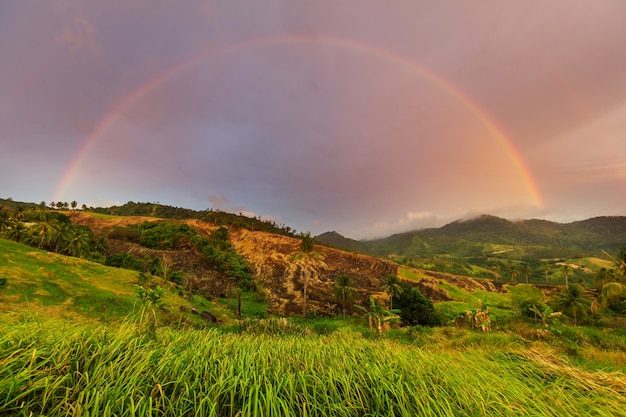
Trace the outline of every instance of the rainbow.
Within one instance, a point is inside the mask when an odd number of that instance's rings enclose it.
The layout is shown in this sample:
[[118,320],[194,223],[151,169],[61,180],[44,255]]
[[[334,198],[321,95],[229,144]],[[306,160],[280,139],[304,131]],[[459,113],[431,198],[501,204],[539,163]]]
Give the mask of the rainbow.
[[543,207],[543,200],[531,173],[517,150],[499,126],[477,103],[473,101],[455,85],[427,68],[413,61],[395,53],[369,44],[359,43],[346,39],[323,37],[289,36],[277,36],[275,37],[257,38],[233,44],[205,52],[179,64],[161,73],[126,96],[101,120],[74,154],[55,191],[53,200],[62,200],[80,167],[82,161],[93,147],[112,125],[116,123],[124,111],[139,101],[164,83],[196,65],[219,55],[257,46],[277,44],[295,44],[318,43],[331,45],[335,47],[347,48],[390,61],[408,68],[434,83],[467,109],[487,130],[510,159],[513,165],[520,174],[521,178],[527,189],[533,205],[539,208]]

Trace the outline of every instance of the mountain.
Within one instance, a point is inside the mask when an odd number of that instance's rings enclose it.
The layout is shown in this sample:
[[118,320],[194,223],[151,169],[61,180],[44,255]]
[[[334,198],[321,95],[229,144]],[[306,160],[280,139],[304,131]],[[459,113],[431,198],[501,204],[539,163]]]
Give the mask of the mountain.
[[512,221],[489,215],[483,215],[472,219],[457,220],[438,228],[426,229],[396,234],[386,238],[367,241],[356,241],[331,232],[318,236],[318,241],[329,246],[349,248],[352,250],[377,256],[430,257],[444,254],[460,257],[483,255],[498,245],[526,248],[525,255],[538,257],[583,256],[597,255],[603,250],[613,252],[626,245],[626,216],[604,216],[565,224],[536,219],[530,220]]
[[343,236],[335,231],[323,233],[315,237],[316,241],[327,246],[328,246],[349,251],[359,251],[361,248],[362,242],[352,239]]

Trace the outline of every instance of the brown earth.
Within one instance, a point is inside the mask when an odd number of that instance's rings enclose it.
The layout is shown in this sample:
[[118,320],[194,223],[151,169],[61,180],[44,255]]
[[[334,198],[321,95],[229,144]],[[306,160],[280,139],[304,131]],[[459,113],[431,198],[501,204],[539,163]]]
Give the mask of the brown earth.
[[[270,299],[270,312],[285,315],[302,314],[304,282],[307,282],[307,310],[323,315],[335,314],[340,310],[331,292],[337,275],[344,273],[351,277],[358,292],[356,304],[367,305],[370,296],[378,302],[386,302],[388,298],[381,290],[385,278],[390,274],[397,275],[398,266],[393,262],[370,256],[352,253],[319,245],[314,250],[321,255],[319,259],[306,261],[295,256],[299,251],[301,240],[297,238],[264,232],[231,227],[229,231],[232,245],[252,266],[254,278],[263,282],[269,291]],[[184,280],[187,286],[205,296],[225,296],[233,282],[213,268],[200,254],[193,250],[166,251],[149,249],[132,243],[109,239],[109,254],[129,253],[140,257],[167,258],[174,270],[185,271]],[[425,296],[434,301],[446,301],[452,299],[446,291],[437,284],[443,280],[471,292],[478,290],[493,292],[506,292],[501,283],[428,271],[420,271],[423,277],[418,281],[406,280],[407,284],[416,285]],[[97,233],[105,233],[115,227],[150,221],[164,221],[158,218],[134,216],[113,216],[99,217],[83,212],[68,212],[73,223],[87,225]],[[207,236],[218,227],[196,219],[178,221],[192,227],[203,236]]]

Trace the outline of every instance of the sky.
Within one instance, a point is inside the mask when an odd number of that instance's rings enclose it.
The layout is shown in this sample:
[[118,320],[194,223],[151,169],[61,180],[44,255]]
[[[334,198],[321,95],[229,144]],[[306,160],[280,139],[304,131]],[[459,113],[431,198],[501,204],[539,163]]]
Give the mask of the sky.
[[0,197],[32,202],[77,201],[79,205],[102,206],[134,202],[155,202],[200,210],[210,208],[255,216],[315,234],[333,230],[352,238],[365,239],[445,224],[454,220],[488,213],[513,220],[539,218],[565,223],[603,215],[626,215],[626,4],[623,0],[524,2],[493,0],[397,0],[389,3],[376,0],[213,0],[44,0],[38,1],[2,0],[0,12]]

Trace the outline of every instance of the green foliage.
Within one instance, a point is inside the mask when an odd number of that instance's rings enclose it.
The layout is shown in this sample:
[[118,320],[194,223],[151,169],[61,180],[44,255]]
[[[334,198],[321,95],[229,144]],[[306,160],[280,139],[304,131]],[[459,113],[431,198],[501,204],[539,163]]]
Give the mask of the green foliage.
[[[626,386],[621,375],[588,370],[546,350],[518,348],[510,335],[469,332],[458,329],[448,339],[460,346],[433,350],[422,349],[381,338],[370,340],[353,331],[341,331],[326,335],[309,334],[300,327],[278,319],[264,323],[247,325],[243,333],[224,333],[217,329],[189,330],[158,329],[156,338],[137,337],[135,327],[129,324],[118,327],[95,327],[47,319],[31,320],[11,320],[3,316],[0,328],[0,357],[4,358],[0,372],[0,415],[45,415],[50,417],[83,414],[104,416],[123,415],[147,416],[151,415],[254,416],[275,415],[288,416],[496,416],[561,416],[590,415],[604,417],[624,415],[624,398]],[[573,337],[590,342],[596,335],[577,333]],[[421,334],[423,339],[437,337],[432,334]]]
[[143,265],[145,260],[134,255],[126,253],[122,254],[114,254],[106,256],[104,264],[108,266],[134,270],[142,272],[144,271]]
[[147,288],[137,285],[136,284],[135,289],[137,297],[141,302],[141,309],[138,320],[141,326],[145,328],[147,334],[151,337],[156,337],[157,319],[157,312],[166,306],[163,297],[165,294],[165,289],[159,286],[152,288]]
[[349,275],[344,273],[337,276],[333,288],[333,295],[336,300],[342,305],[343,317],[347,316],[346,315],[346,310],[348,306],[352,305],[358,290],[354,287],[354,283]]
[[145,216],[169,219],[175,219],[179,220],[188,219],[199,219],[215,225],[226,226],[241,227],[250,230],[257,230],[291,236],[296,232],[289,227],[282,225],[278,225],[272,221],[265,221],[259,218],[253,218],[238,214],[229,213],[216,210],[206,210],[200,211],[154,203],[131,202],[118,206],[102,208],[92,208],[90,211],[101,214],[110,215],[133,216]]
[[402,290],[397,297],[396,302],[396,309],[400,310],[399,314],[403,325],[408,326],[420,325],[429,326],[441,325],[441,320],[435,311],[433,303],[420,292],[418,288],[412,287],[405,284],[402,286]]
[[573,284],[566,287],[554,295],[551,303],[555,310],[563,311],[567,315],[573,318],[574,325],[577,325],[577,317],[587,315],[590,311],[591,301],[584,293],[584,287],[580,284]]

